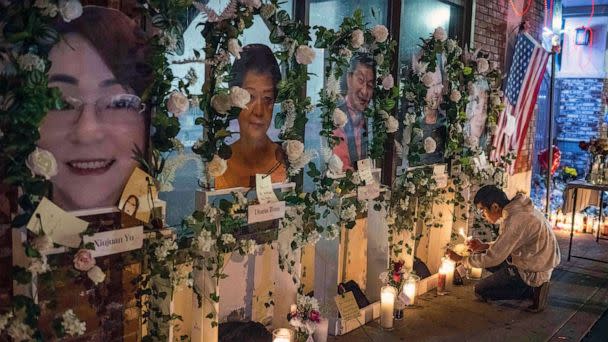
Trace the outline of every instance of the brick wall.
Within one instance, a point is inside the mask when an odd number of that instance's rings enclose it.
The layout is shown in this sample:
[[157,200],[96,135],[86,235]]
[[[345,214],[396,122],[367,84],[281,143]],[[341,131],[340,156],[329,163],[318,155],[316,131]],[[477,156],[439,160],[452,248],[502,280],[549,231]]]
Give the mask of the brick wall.
[[558,145],[562,153],[561,162],[563,166],[572,166],[576,167],[579,174],[583,174],[588,162],[588,153],[581,151],[578,147],[578,142],[582,140],[587,141],[592,138],[597,136],[600,122],[603,118],[604,110],[602,100],[602,95],[604,88],[604,79],[580,78],[565,78],[557,80],[556,86],[559,90],[558,109],[556,115],[557,133]]
[[[481,50],[490,54],[489,58],[493,61],[499,62],[505,74],[507,73],[506,66],[506,60],[508,57],[508,49],[513,49],[513,43],[509,44],[509,40],[512,40],[517,31],[516,27],[523,19],[530,23],[530,34],[539,41],[544,23],[544,0],[534,0],[529,10],[525,14],[523,18],[518,16],[513,9],[510,1],[498,0],[477,0],[476,5],[474,36],[474,44],[476,48],[481,48]],[[535,120],[533,117],[528,130],[525,143],[516,161],[515,172],[524,172],[530,170],[532,165],[534,135],[535,131]],[[518,11],[522,10],[527,1],[512,1]]]

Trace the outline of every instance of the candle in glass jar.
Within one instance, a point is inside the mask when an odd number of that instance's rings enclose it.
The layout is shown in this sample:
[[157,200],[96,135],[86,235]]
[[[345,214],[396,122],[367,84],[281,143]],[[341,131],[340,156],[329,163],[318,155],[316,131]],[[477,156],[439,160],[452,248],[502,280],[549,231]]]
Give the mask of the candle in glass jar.
[[273,342],[292,342],[292,332],[290,329],[284,328],[278,328],[280,329],[275,329],[273,332]]
[[455,262],[448,258],[444,258],[442,264],[445,268],[446,274],[446,283],[445,287],[446,291],[450,291],[453,287],[453,283],[455,267]]
[[470,275],[471,279],[480,279],[482,274],[482,268],[478,268],[472,267],[470,271]]
[[447,272],[446,268],[442,265],[439,269],[438,276],[437,289],[437,293],[440,294],[445,294],[446,290],[445,288],[446,282]]
[[382,328],[387,329],[392,329],[393,323],[394,305],[397,291],[394,287],[388,286],[384,286],[381,290],[381,305],[380,324]]
[[404,293],[407,299],[407,305],[413,305],[415,304],[415,300],[417,288],[417,278],[419,277],[411,276],[410,276],[404,285],[403,289],[403,293]]

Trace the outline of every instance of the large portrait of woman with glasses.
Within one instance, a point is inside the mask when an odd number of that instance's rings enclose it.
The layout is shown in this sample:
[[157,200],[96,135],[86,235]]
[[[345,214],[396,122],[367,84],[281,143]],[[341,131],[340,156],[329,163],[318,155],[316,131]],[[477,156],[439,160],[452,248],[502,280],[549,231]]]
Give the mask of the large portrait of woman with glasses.
[[151,80],[152,72],[145,64],[147,52],[144,35],[135,22],[121,12],[101,7],[86,6],[82,16],[68,23],[59,20],[55,26],[62,38],[50,51],[49,58],[52,63],[49,73],[49,86],[59,88],[63,96],[63,109],[49,111],[40,128],[39,146],[52,152],[58,162],[58,174],[51,179],[53,186],[53,201],[66,210],[74,210],[101,207],[110,207],[116,205],[127,180],[137,163],[133,157],[135,148],[146,151],[149,131],[149,114],[140,97]]

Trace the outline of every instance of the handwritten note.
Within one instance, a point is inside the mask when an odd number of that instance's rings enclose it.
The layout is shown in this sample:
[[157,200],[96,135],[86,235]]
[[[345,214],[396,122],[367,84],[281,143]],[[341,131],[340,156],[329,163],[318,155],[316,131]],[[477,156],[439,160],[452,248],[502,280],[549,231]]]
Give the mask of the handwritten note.
[[376,182],[363,186],[359,186],[357,190],[357,194],[358,200],[362,201],[365,200],[371,200],[377,198],[380,194],[380,185]]
[[79,247],[81,240],[80,233],[84,232],[88,226],[88,222],[80,219],[63,210],[45,197],[44,197],[33,214],[26,226],[29,230],[37,234],[41,234],[41,229],[47,235],[57,244],[69,247],[75,248]]
[[279,202],[275,202],[263,204],[255,205],[250,205],[248,208],[248,224],[252,224],[254,223],[268,221],[285,217],[285,204],[284,200]]
[[276,196],[272,187],[271,177],[266,175],[260,174],[256,174],[256,191],[259,203],[262,204],[277,202],[278,200]]
[[433,175],[441,175],[445,173],[446,171],[446,164],[435,164],[433,167]]
[[91,236],[84,236],[82,240],[86,243],[94,243],[95,250],[90,253],[95,257],[110,255],[142,248],[143,244],[143,226],[139,226],[128,228],[97,233]]
[[148,174],[139,168],[135,168],[128,180],[122,193],[119,203],[119,209],[125,213],[138,219],[146,223],[150,221],[150,215],[153,207],[154,201],[157,197],[157,191],[153,181],[153,177]]
[[367,159],[358,160],[357,163],[358,170],[360,178],[364,181],[366,185],[369,185],[375,182],[375,180],[373,177],[371,170],[371,163],[372,165],[371,159],[367,158]]
[[342,319],[344,320],[357,319],[360,315],[359,308],[352,292],[353,291],[349,291],[344,293],[343,295],[339,295],[335,296],[335,300],[337,307]]

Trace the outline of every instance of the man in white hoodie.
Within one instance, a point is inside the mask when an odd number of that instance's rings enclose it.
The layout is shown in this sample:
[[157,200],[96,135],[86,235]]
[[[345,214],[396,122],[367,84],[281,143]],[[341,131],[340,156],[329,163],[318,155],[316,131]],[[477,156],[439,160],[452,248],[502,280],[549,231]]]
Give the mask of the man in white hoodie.
[[542,213],[535,209],[530,199],[521,194],[516,195],[513,199],[509,200],[505,193],[496,186],[488,185],[479,189],[474,199],[474,203],[479,210],[483,212],[485,220],[492,224],[500,224],[499,235],[495,241],[486,244],[474,238],[468,243],[469,249],[475,253],[468,257],[462,257],[448,249],[448,256],[455,261],[461,261],[466,267],[489,268],[493,274],[478,282],[475,287],[476,296],[483,300],[532,299],[533,303],[527,310],[534,312],[541,312],[546,306],[551,275],[553,270],[560,263],[560,250],[551,226]]

